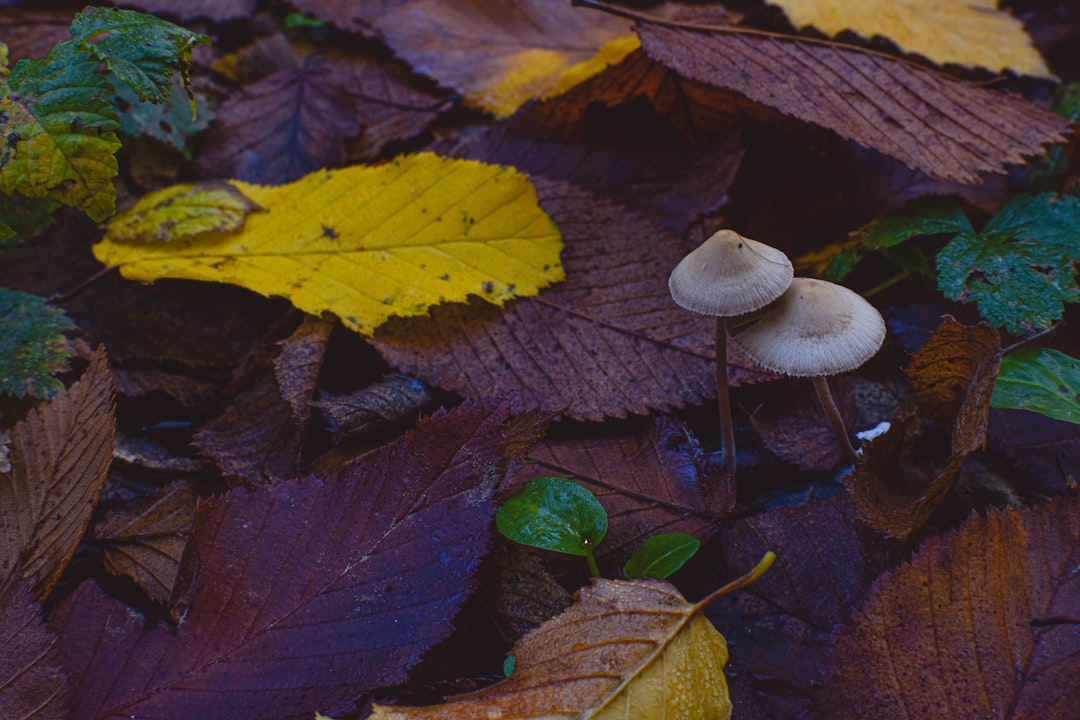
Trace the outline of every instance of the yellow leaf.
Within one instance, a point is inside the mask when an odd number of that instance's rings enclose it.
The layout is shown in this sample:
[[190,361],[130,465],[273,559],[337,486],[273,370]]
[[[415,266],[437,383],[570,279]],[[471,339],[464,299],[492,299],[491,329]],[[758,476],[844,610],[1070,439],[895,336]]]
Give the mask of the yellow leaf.
[[565,278],[559,258],[562,242],[558,228],[538,206],[534,188],[525,176],[513,169],[472,161],[448,159],[427,153],[398,158],[384,165],[319,171],[283,186],[258,186],[238,181],[228,182],[263,210],[249,214],[243,229],[230,232],[207,232],[166,243],[129,243],[108,235],[92,249],[101,263],[118,266],[126,278],[144,281],[178,278],[234,283],[262,294],[284,296],[310,315],[333,312],[351,329],[369,335],[389,317],[421,315],[438,302],[464,301],[471,293],[499,305],[509,298],[536,294],[541,288]]
[[939,64],[953,63],[987,68],[996,72],[1009,68],[1021,74],[1050,78],[1054,77],[1025,32],[1021,21],[998,9],[997,0],[860,0],[856,3],[845,0],[768,0],[784,9],[795,28],[813,26],[831,36],[848,29],[866,38],[881,36],[891,39],[905,52],[919,54]]
[[108,223],[107,236],[117,242],[171,241],[211,231],[224,232],[242,227],[247,214],[258,207],[234,186],[222,181],[212,181],[207,183],[174,185],[145,195],[129,209],[113,217]]
[[726,640],[700,612],[702,606],[691,604],[670,584],[659,580],[593,580],[593,585],[582,589],[574,606],[522,638],[509,653],[516,657],[515,671],[509,678],[478,692],[457,696],[444,705],[425,707],[376,707],[371,720],[470,720],[573,717],[600,720],[647,718],[651,720],[725,720],[731,716],[732,707],[722,669],[728,658]]

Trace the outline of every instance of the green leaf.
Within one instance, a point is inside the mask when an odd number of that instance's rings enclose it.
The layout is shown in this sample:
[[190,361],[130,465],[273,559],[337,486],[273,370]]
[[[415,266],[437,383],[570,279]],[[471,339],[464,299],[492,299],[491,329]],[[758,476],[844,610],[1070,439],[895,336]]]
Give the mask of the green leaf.
[[65,369],[70,354],[63,332],[74,326],[63,311],[47,306],[45,298],[0,287],[0,391],[19,397],[30,395],[41,398],[49,398],[64,386],[50,374]]
[[991,399],[991,406],[997,408],[1030,410],[1059,420],[1080,424],[1080,360],[1053,349],[1039,348],[1026,348],[1011,353],[1002,359],[998,377]]
[[1016,334],[1029,333],[1045,328],[1062,317],[1065,303],[1080,301],[1080,291],[1076,283],[1074,259],[1080,255],[1080,199],[1046,194],[1016,197],[978,233],[964,232],[957,235],[937,256],[938,286],[951,299],[976,302],[980,313],[990,322]]
[[299,12],[295,12],[287,15],[285,19],[285,23],[286,27],[291,29],[304,28],[320,28],[325,26],[325,23],[317,18]]
[[40,198],[30,198],[18,194],[9,196],[0,194],[0,223],[8,228],[12,232],[5,240],[4,233],[0,230],[0,252],[20,245],[27,239],[44,231],[53,221],[53,213],[61,205],[50,197]]
[[588,557],[592,555],[593,549],[606,535],[607,515],[595,496],[581,485],[569,479],[554,477],[542,477],[529,482],[524,488],[506,501],[496,514],[496,524],[500,532],[508,538],[522,544],[563,553]]
[[180,68],[184,90],[193,101],[187,70],[191,60],[191,51],[195,46],[209,44],[209,38],[150,15],[133,11],[110,8],[89,7],[76,16],[71,26],[72,41],[86,48],[113,73],[117,79],[130,86],[141,100],[164,104],[171,95],[173,68]]
[[185,92],[176,81],[171,85],[171,94],[167,101],[161,104],[141,100],[130,86],[110,76],[116,95],[114,102],[118,103],[122,133],[128,137],[150,137],[175,148],[190,158],[188,143],[190,139],[207,128],[213,115],[203,108],[194,119]]
[[644,578],[665,579],[684,565],[698,550],[701,544],[694,536],[682,533],[669,533],[651,537],[645,540],[624,566],[623,573],[628,578]]
[[98,60],[74,43],[64,42],[54,47],[45,59],[18,61],[6,80],[0,78],[0,168],[0,190],[7,194],[18,192],[30,197],[51,197],[65,204],[81,208],[95,221],[102,221],[114,213],[116,193],[111,181],[119,169],[114,155],[121,145],[115,133],[120,124],[117,112],[108,100],[112,86],[97,72]]

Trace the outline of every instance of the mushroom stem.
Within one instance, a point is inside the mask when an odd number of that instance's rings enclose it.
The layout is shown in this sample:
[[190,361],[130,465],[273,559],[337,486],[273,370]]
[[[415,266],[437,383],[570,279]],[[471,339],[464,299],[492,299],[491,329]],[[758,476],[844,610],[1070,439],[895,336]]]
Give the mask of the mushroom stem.
[[819,399],[833,427],[834,432],[840,444],[841,448],[850,462],[855,463],[857,459],[857,455],[848,435],[847,429],[832,395],[827,380],[826,376],[814,376],[812,380]]
[[733,422],[730,401],[727,366],[727,330],[726,317],[716,317],[716,372],[717,398],[721,427],[721,444],[724,470],[727,477],[732,480],[735,476],[736,464],[736,453]]

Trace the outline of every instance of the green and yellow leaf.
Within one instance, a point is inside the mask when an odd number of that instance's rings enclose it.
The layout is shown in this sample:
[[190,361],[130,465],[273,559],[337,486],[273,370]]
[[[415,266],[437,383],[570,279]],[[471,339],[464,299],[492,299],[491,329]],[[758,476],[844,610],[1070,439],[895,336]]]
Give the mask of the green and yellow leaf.
[[182,184],[170,186],[143,196],[134,206],[116,216],[108,223],[107,236],[117,243],[131,243],[155,241],[165,242],[194,236],[207,232],[228,232],[243,227],[247,214],[259,208],[237,188],[222,180],[198,184]]
[[[534,295],[543,287],[565,278],[559,258],[562,243],[559,230],[537,204],[534,187],[515,169],[424,154],[400,157],[381,166],[319,171],[283,186],[258,186],[232,180],[228,182],[264,211],[249,213],[243,229],[226,232],[206,232],[165,243],[131,243],[109,233],[93,250],[100,262],[117,266],[126,278],[150,282],[163,278],[180,278],[237,284],[264,295],[284,296],[310,315],[333,311],[349,328],[368,336],[389,317],[423,315],[436,303],[465,301],[472,294],[498,305],[514,297]],[[117,218],[125,226],[134,219]]]

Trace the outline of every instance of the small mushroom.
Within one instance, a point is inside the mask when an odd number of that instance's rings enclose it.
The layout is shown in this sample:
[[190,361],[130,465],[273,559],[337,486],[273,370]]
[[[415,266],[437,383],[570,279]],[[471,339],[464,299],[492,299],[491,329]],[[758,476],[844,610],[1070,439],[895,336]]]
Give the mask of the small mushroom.
[[679,262],[670,274],[669,287],[673,300],[683,308],[716,318],[717,393],[722,433],[722,456],[728,478],[733,478],[735,470],[735,444],[727,375],[727,318],[743,315],[759,310],[778,298],[791,283],[793,275],[792,263],[783,252],[765,244],[746,238],[731,230],[724,229],[717,232]]
[[877,353],[887,332],[880,312],[858,294],[845,287],[817,279],[795,278],[788,289],[750,324],[734,335],[733,340],[750,358],[767,369],[787,375],[812,378],[815,389],[846,455],[854,463],[856,454],[825,377],[856,369]]

